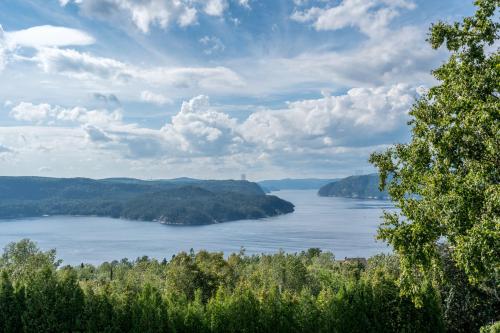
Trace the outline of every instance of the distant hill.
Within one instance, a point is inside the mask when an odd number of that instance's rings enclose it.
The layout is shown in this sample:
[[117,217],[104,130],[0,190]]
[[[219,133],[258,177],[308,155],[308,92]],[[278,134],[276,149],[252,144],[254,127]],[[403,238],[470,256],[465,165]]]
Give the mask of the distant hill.
[[143,180],[128,178],[111,178],[99,180],[83,178],[8,177],[0,177],[0,218],[12,218],[33,217],[47,215],[82,215],[105,216],[138,220],[155,221],[170,224],[208,224],[235,220],[260,218],[293,212],[294,205],[275,196],[266,195],[258,184],[245,181],[223,180],[197,180],[184,178],[172,180]]
[[299,179],[294,179],[286,178],[288,179],[272,180],[264,180],[257,183],[267,192],[282,190],[297,190],[318,189],[323,186],[329,183],[336,181],[338,179],[319,179],[315,178]]
[[353,198],[374,199],[389,199],[388,195],[386,191],[383,192],[379,191],[379,178],[378,174],[368,174],[370,175],[351,176],[328,184],[320,188],[318,194],[321,196],[332,196]]

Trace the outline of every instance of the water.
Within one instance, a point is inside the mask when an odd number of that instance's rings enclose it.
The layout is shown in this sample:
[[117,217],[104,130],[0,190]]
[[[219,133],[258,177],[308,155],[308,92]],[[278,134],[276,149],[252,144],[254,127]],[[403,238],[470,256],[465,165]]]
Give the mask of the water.
[[66,264],[76,265],[82,262],[96,264],[126,257],[132,259],[145,255],[159,259],[168,258],[180,251],[205,249],[211,251],[238,252],[243,245],[247,254],[276,252],[282,249],[288,252],[299,252],[315,246],[333,252],[337,258],[352,257],[366,257],[391,250],[383,243],[375,241],[375,235],[383,209],[392,209],[390,203],[386,201],[318,197],[315,190],[288,190],[274,193],[282,198],[290,201],[296,205],[296,211],[291,214],[259,220],[245,220],[205,226],[170,226],[152,222],[144,222],[95,217],[47,217],[17,220],[0,220],[0,247],[23,238],[29,238],[37,243],[44,250],[56,248],[58,256]]

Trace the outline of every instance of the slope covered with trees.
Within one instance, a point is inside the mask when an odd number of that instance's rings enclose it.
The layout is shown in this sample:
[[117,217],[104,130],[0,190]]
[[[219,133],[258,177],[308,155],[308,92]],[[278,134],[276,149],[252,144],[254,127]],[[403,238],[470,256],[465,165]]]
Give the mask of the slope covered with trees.
[[98,180],[78,178],[0,177],[0,218],[11,218],[32,217],[46,215],[90,215],[150,221],[157,221],[170,224],[206,224],[250,218],[260,218],[293,212],[293,205],[277,197],[266,195],[257,184],[244,181],[204,181],[191,179],[147,181],[121,178]]
[[[31,241],[24,240],[7,247],[0,261],[0,332],[274,332],[385,332],[475,332],[499,316],[500,305],[498,301],[470,284],[464,275],[458,274],[451,280],[437,284],[426,283],[423,287],[426,291],[421,308],[415,307],[410,298],[401,294],[397,281],[400,273],[397,256],[380,255],[370,258],[366,264],[358,260],[336,261],[332,254],[313,249],[297,254],[278,253],[273,255],[247,256],[242,253],[229,255],[226,260],[221,253],[198,252],[180,253],[168,260],[159,261],[145,257],[130,261],[125,259],[95,266],[83,264],[76,267],[60,267],[54,251],[40,252]],[[451,270],[456,269],[443,250],[442,259]]]
[[272,191],[287,190],[316,190],[325,185],[332,182],[336,181],[338,179],[323,179],[313,178],[299,179],[295,179],[285,178],[287,179],[271,180],[264,180],[257,182],[264,190],[268,192]]
[[321,196],[330,196],[365,199],[388,199],[388,195],[387,191],[379,191],[379,176],[376,174],[370,174],[368,175],[352,176],[338,180],[338,181],[330,183],[321,187],[317,193]]

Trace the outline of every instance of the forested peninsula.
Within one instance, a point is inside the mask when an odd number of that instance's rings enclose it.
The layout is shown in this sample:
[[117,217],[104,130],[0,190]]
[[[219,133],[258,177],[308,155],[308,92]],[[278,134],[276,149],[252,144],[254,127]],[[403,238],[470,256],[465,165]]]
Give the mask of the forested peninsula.
[[367,175],[360,175],[347,177],[334,182],[332,182],[321,187],[317,193],[321,196],[328,196],[343,197],[365,199],[389,199],[388,191],[380,191],[379,188],[380,179],[378,174],[369,174]]
[[273,195],[266,195],[257,184],[246,181],[222,180],[200,180],[185,178],[169,180],[153,180],[149,181],[127,178],[113,178],[97,180],[85,178],[8,177],[0,177],[0,219],[35,217],[47,215],[100,216],[148,221],[156,221],[166,224],[193,225],[209,224],[244,219],[256,219],[294,212],[294,205]]

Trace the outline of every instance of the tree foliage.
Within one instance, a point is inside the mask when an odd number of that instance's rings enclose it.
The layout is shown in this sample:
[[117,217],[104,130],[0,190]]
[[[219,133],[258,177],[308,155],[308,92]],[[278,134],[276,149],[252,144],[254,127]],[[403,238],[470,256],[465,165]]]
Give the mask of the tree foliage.
[[[42,252],[32,242],[25,240],[18,244],[12,244],[5,249],[4,258],[20,256],[25,260],[13,262],[4,261],[0,263],[0,332],[274,332],[472,332],[499,319],[500,302],[479,291],[461,276],[437,286],[426,284],[421,308],[415,307],[410,298],[401,294],[397,281],[400,273],[398,258],[391,255],[379,255],[369,259],[366,265],[356,261],[337,261],[332,254],[313,249],[297,254],[278,253],[273,255],[247,256],[243,253],[233,254],[226,258],[220,253],[199,252],[180,253],[167,262],[144,257],[131,261],[124,259],[95,266],[83,264],[75,267],[66,266],[58,269],[53,251]],[[17,274],[11,265],[22,266],[26,275]],[[35,261],[41,264],[36,266],[29,264]],[[447,265],[452,263],[444,256]]]
[[451,54],[447,62],[432,72],[438,83],[416,102],[410,112],[411,120],[412,140],[407,144],[399,144],[381,153],[374,153],[369,160],[379,168],[381,179],[381,188],[387,188],[392,199],[400,209],[400,213],[386,213],[378,236],[389,242],[400,256],[401,272],[400,281],[404,294],[412,295],[418,303],[425,282],[442,276],[443,268],[437,245],[443,241],[450,245],[451,257],[457,267],[463,271],[471,282],[482,286],[491,293],[498,295],[498,277],[500,265],[500,151],[500,53],[497,47],[499,26],[498,17],[499,0],[476,0],[477,11],[474,16],[465,18],[463,22],[450,24],[441,21],[431,26],[428,42],[436,49],[444,45]]

